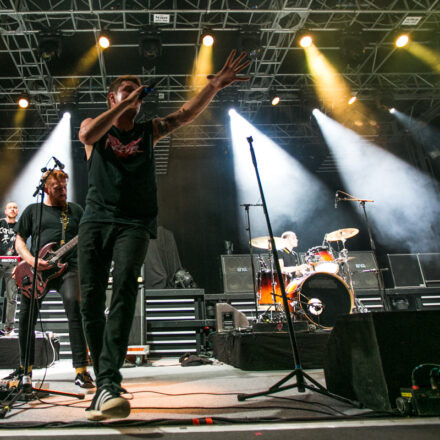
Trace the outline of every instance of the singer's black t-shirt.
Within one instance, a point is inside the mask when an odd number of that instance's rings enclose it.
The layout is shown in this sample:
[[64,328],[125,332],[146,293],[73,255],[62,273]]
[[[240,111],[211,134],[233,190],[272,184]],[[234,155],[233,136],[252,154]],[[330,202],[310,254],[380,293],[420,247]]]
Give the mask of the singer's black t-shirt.
[[123,131],[113,126],[104,136],[93,145],[92,153],[88,161],[88,189],[85,211],[81,223],[94,222],[129,224],[141,225],[146,227],[152,238],[156,238],[157,228],[156,220],[158,211],[157,200],[157,190],[153,149],[153,137],[152,120],[145,123],[135,123],[133,129],[129,131]]

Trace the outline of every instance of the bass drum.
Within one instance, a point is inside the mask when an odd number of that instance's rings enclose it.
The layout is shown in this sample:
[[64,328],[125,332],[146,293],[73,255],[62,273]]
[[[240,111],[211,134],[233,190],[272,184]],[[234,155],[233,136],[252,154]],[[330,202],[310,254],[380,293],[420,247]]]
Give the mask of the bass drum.
[[353,311],[354,301],[353,295],[348,286],[343,279],[336,275],[323,272],[315,272],[305,277],[293,280],[288,286],[286,290],[289,301],[292,305],[294,310],[302,310],[306,318],[315,325],[325,329],[332,329],[338,317],[345,314],[349,314]]

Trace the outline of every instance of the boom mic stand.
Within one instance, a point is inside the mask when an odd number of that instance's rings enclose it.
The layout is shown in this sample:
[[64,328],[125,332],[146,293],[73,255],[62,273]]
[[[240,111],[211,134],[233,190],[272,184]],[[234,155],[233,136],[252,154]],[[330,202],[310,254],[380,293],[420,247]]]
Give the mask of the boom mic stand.
[[[28,325],[28,330],[26,336],[26,346],[24,366],[24,374],[19,382],[15,393],[11,393],[11,397],[8,401],[3,401],[0,410],[0,418],[4,418],[7,413],[12,409],[15,402],[23,396],[25,401],[27,401],[35,399],[33,392],[40,392],[77,398],[84,399],[84,394],[69,393],[32,387],[32,382],[30,374],[28,370],[30,361],[32,333],[34,332],[33,323],[36,310],[36,287],[37,277],[35,273],[37,271],[40,245],[41,241],[41,230],[43,210],[44,194],[44,190],[46,182],[56,167],[48,168],[41,168],[43,175],[33,195],[38,201],[38,194],[41,193],[39,206],[39,214],[38,218],[34,264],[34,274],[32,282],[32,290],[30,299]],[[48,171],[46,178],[43,174]]]
[[370,246],[372,253],[376,269],[374,271],[377,280],[379,292],[385,311],[391,310],[391,308],[385,293],[385,286],[382,271],[388,269],[380,269],[378,264],[376,246],[372,235],[371,226],[366,210],[365,203],[374,203],[374,200],[368,199],[360,199],[353,196],[343,191],[340,190],[336,193],[342,193],[347,197],[338,197],[337,200],[342,201],[358,202],[362,208],[369,237]]
[[246,215],[246,219],[247,225],[246,230],[248,233],[250,253],[251,265],[252,276],[253,282],[253,289],[255,304],[255,322],[259,321],[258,320],[258,303],[256,283],[256,274],[254,261],[253,254],[253,248],[251,242],[252,237],[251,232],[250,216],[249,209],[250,206],[262,206],[259,204],[245,204],[241,204],[240,206],[244,207]]
[[[265,216],[274,258],[275,267],[278,275],[279,285],[281,292],[291,344],[292,352],[295,365],[295,369],[282,379],[265,391],[249,394],[239,394],[237,397],[239,401],[254,397],[271,394],[283,391],[288,389],[297,388],[298,392],[304,393],[307,389],[352,405],[356,405],[356,403],[343,397],[331,393],[324,387],[306,373],[304,371],[301,364],[298,348],[292,321],[289,310],[288,302],[278,257],[278,253],[274,238],[265,198],[259,174],[257,162],[253,145],[253,139],[250,135],[247,139],[249,144],[252,161],[254,166],[262,203]],[[283,385],[289,380],[296,376],[297,382],[291,385]],[[311,384],[306,383],[306,378]]]

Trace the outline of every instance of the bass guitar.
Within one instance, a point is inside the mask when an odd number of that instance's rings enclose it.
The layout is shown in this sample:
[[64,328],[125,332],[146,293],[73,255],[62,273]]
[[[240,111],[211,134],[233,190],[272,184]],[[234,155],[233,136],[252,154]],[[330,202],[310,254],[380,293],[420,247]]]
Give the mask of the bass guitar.
[[49,262],[51,266],[49,269],[42,271],[39,270],[35,271],[33,267],[23,260],[17,266],[15,272],[15,280],[22,293],[29,298],[31,297],[34,276],[36,273],[36,285],[35,298],[40,299],[44,297],[48,290],[48,283],[52,280],[62,275],[67,269],[68,263],[62,263],[60,260],[64,255],[77,245],[78,241],[78,235],[55,251],[54,249],[58,243],[52,242],[47,244],[41,248],[38,254],[39,257]]

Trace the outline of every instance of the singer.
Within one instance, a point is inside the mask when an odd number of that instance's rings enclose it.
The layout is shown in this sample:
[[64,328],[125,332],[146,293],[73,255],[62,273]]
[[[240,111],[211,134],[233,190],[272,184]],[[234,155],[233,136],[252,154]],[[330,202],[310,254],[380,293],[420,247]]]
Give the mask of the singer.
[[[120,395],[125,391],[121,386],[122,377],[119,371],[125,359],[129,334],[134,314],[138,286],[137,279],[148,248],[149,239],[156,237],[157,200],[153,148],[159,140],[178,128],[192,122],[208,105],[219,91],[237,81],[247,81],[249,77],[238,77],[239,73],[249,65],[244,53],[238,56],[232,50],[221,71],[208,77],[209,82],[200,92],[175,112],[161,118],[156,118],[143,124],[133,122],[141,106],[141,93],[145,88],[136,76],[122,76],[111,84],[108,91],[108,110],[94,118],[85,119],[80,126],[79,139],[84,144],[88,165],[88,191],[85,210],[79,230],[79,260],[82,300],[81,309],[86,337],[91,353],[98,389],[85,415],[91,420],[128,417],[130,410],[129,402]],[[105,318],[105,295],[111,260],[114,261],[112,300],[107,322]]]

